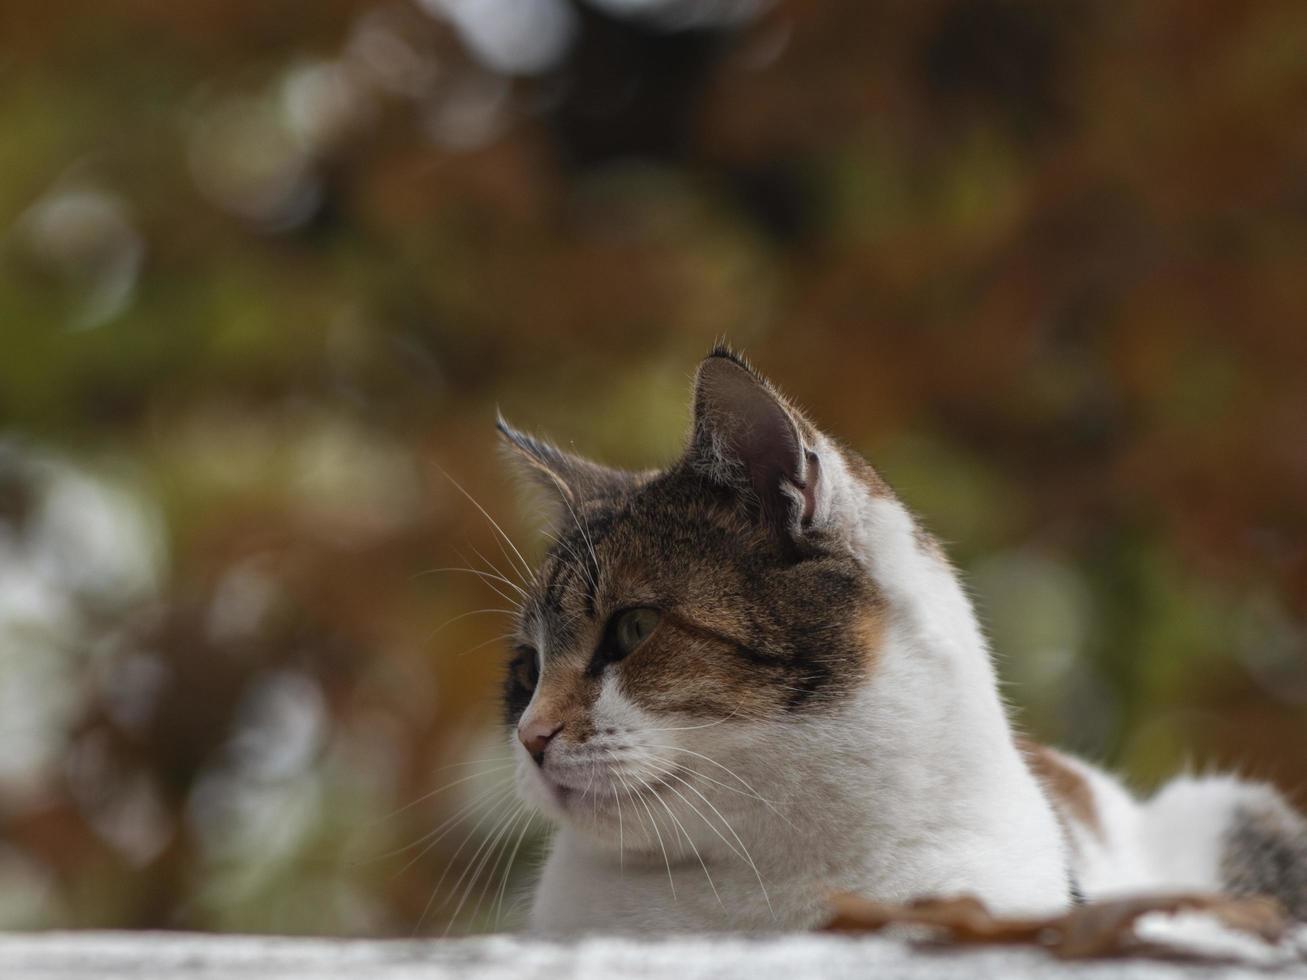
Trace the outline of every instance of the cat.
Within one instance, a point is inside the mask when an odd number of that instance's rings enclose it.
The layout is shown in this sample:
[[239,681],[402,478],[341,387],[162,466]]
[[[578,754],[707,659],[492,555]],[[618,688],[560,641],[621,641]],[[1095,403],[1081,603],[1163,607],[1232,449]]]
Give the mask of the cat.
[[692,432],[684,458],[665,471],[625,472],[579,458],[497,421],[507,454],[549,505],[552,546],[527,587],[503,690],[519,794],[559,825],[532,900],[527,927],[540,932],[770,931],[811,928],[824,920],[830,893],[849,890],[887,903],[971,893],[1000,915],[1048,914],[1088,899],[1135,891],[1218,890],[1275,895],[1297,918],[1307,918],[1307,823],[1269,786],[1225,776],[1176,779],[1148,801],[1137,801],[1110,775],[1076,758],[1016,737],[998,692],[989,649],[959,578],[936,540],[923,530],[869,463],[816,428],[738,354],[719,346],[700,365],[694,383]]

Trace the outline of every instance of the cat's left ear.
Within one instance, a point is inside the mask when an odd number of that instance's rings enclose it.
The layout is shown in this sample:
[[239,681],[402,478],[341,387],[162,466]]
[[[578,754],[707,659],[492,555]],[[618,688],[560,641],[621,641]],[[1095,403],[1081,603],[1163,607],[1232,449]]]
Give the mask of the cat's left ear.
[[496,427],[502,438],[505,454],[529,488],[535,490],[546,506],[551,527],[558,527],[575,518],[585,501],[616,495],[630,486],[635,479],[634,474],[604,466],[565,451],[545,441],[514,429],[501,416],[497,416]]
[[694,427],[690,452],[690,464],[718,482],[743,491],[759,504],[761,517],[778,531],[792,537],[800,535],[817,519],[824,490],[815,429],[739,356],[721,347],[703,361],[696,378],[694,392]]

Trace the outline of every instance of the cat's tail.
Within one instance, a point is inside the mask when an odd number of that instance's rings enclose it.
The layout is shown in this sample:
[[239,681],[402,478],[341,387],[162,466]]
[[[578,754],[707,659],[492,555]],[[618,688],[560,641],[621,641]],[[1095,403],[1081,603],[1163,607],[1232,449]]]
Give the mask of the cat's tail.
[[1170,782],[1139,808],[1140,851],[1159,885],[1170,890],[1213,890],[1242,895],[1267,895],[1278,899],[1294,919],[1307,921],[1307,819],[1293,809],[1273,787],[1227,775],[1183,777]]

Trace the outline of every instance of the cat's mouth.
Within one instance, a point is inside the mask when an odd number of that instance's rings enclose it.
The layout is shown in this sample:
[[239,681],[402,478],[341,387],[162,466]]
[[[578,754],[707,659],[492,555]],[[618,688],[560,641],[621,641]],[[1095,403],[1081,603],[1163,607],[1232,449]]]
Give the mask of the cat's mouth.
[[586,808],[592,811],[596,808],[615,808],[628,800],[647,799],[678,793],[677,783],[687,785],[688,772],[679,766],[672,770],[656,773],[638,773],[617,765],[592,764],[586,767],[564,767],[553,772],[541,771],[541,777],[553,801],[563,810]]

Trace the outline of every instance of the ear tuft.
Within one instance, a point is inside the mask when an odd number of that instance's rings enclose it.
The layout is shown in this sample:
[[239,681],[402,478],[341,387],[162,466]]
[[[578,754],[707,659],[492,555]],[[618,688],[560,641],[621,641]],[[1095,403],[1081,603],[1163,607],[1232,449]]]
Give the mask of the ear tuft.
[[721,340],[716,343],[705,359],[705,363],[714,358],[720,358],[730,361],[743,369],[755,378],[762,380],[760,375],[752,366],[744,355],[730,347],[725,341]]
[[636,484],[637,475],[598,464],[562,450],[548,442],[514,428],[497,411],[496,428],[502,437],[505,454],[528,487],[536,490],[547,505],[551,526],[560,526],[588,500],[614,496]]
[[516,429],[507,422],[501,413],[497,409],[495,427],[511,452],[519,454],[527,463],[550,470],[555,466],[562,463],[566,454],[550,444],[531,435]]

